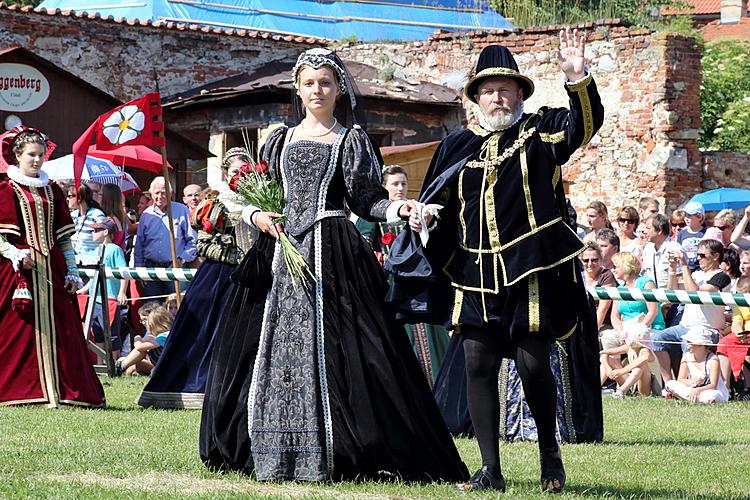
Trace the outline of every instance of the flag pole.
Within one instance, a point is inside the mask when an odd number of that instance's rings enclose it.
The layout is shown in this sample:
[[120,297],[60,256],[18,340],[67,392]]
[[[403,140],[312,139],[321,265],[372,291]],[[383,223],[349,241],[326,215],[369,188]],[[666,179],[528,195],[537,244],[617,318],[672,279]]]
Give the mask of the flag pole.
[[[169,226],[170,245],[172,260],[172,267],[177,268],[182,266],[178,266],[175,241],[172,205],[172,194],[168,169],[167,164],[166,139],[166,131],[164,129],[158,133],[164,138],[164,144],[160,146],[160,150],[162,162],[162,174],[165,180],[165,188],[167,200],[167,211]],[[181,294],[179,281],[174,281],[176,296],[176,301],[178,308],[181,303]],[[162,121],[162,117],[160,114],[158,117],[154,117],[154,121]]]

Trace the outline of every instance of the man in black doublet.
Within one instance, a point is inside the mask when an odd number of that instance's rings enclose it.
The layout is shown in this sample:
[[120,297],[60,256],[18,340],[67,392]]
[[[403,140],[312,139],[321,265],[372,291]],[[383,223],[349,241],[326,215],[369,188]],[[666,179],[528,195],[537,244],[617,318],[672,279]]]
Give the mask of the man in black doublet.
[[565,87],[570,99],[570,109],[543,107],[534,114],[523,113],[523,103],[534,91],[533,81],[521,74],[511,53],[503,46],[488,46],[481,52],[475,73],[464,89],[465,96],[476,104],[480,125],[451,134],[439,145],[426,176],[419,202],[443,205],[438,217],[423,219],[430,231],[427,245],[422,246],[416,234],[422,225],[415,209],[409,222],[413,230],[396,241],[386,268],[395,275],[389,298],[404,319],[444,323],[462,336],[466,359],[468,407],[484,463],[468,483],[457,485],[463,491],[506,488],[499,461],[499,427],[498,374],[503,356],[513,358],[522,381],[525,395],[537,425],[542,469],[541,486],[544,491],[560,492],[566,479],[556,435],[556,387],[549,363],[551,342],[571,336],[584,317],[591,314],[575,258],[585,247],[568,223],[560,168],[577,148],[585,146],[603,123],[603,109],[592,76],[583,70],[584,36],[567,31],[560,34],[559,64],[567,79]]

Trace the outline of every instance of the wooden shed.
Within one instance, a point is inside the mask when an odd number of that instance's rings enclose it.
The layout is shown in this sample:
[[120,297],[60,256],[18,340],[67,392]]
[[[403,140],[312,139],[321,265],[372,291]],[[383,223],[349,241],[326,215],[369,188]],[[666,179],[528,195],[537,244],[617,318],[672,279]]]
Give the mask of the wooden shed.
[[[0,50],[0,118],[6,130],[21,123],[44,131],[56,145],[52,158],[63,156],[71,153],[72,145],[98,116],[122,104],[118,99],[47,60],[22,47],[11,47]],[[168,160],[175,170],[176,192],[181,192],[182,187],[190,181],[188,160],[198,160],[204,165],[211,153],[188,139],[167,129],[167,142]],[[155,174],[129,170],[143,188],[147,189],[149,181]]]

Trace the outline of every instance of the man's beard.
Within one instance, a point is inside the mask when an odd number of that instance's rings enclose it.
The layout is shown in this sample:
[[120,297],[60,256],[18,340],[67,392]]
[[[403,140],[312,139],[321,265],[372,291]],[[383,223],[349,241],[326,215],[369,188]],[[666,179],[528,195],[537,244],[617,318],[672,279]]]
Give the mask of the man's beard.
[[523,101],[519,101],[513,109],[495,105],[491,105],[489,113],[484,110],[481,105],[478,105],[476,114],[480,124],[485,129],[493,131],[499,131],[507,129],[517,123],[523,113],[524,107]]

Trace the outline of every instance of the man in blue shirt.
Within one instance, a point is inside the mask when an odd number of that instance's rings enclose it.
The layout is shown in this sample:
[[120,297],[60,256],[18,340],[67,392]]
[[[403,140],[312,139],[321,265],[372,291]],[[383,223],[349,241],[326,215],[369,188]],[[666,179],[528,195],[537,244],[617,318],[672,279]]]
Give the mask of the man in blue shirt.
[[[164,177],[158,176],[152,182],[149,190],[153,200],[153,204],[144,210],[139,221],[134,253],[136,267],[151,267],[168,268],[172,267],[172,260],[169,235],[169,222],[167,212],[167,197]],[[171,202],[173,220],[175,245],[178,266],[182,267],[185,263],[193,261],[197,255],[197,235],[190,225],[190,214],[188,208],[183,204],[176,202]],[[162,300],[161,296],[175,292],[174,282],[166,282],[150,281],[145,283],[144,292],[146,297],[160,297],[152,300]]]
[[703,205],[697,202],[689,202],[682,209],[685,214],[685,221],[687,226],[680,231],[677,238],[677,242],[681,244],[687,263],[688,267],[691,272],[695,271],[699,268],[698,249],[698,245],[703,238],[705,234],[706,229],[704,225],[705,211]]

